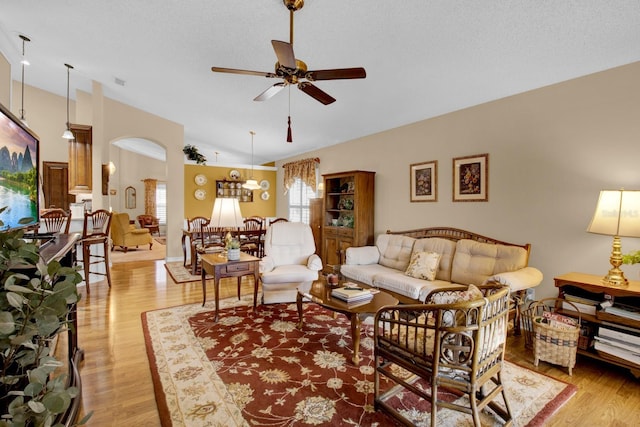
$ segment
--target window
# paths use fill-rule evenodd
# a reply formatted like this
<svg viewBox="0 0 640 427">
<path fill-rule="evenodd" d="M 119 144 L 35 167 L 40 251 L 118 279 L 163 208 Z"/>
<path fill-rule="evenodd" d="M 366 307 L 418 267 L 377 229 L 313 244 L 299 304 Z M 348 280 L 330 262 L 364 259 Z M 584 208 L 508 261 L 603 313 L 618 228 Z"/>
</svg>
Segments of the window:
<svg viewBox="0 0 640 427">
<path fill-rule="evenodd" d="M 315 198 L 315 194 L 310 187 L 303 183 L 298 177 L 289 190 L 289 220 L 293 222 L 301 222 L 307 224 L 310 222 L 310 218 L 309 199 Z"/>
<path fill-rule="evenodd" d="M 166 225 L 167 204 L 166 189 L 166 183 L 162 183 L 158 182 L 156 186 L 156 215 L 159 220 L 159 224 Z"/>
</svg>

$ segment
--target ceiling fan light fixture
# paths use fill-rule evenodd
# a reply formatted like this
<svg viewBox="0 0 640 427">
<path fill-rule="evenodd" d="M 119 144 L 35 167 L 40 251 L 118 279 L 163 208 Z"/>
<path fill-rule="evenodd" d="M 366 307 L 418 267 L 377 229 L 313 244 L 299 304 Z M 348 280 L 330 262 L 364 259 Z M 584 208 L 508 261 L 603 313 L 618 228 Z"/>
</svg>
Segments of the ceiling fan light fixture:
<svg viewBox="0 0 640 427">
<path fill-rule="evenodd" d="M 69 112 L 69 89 L 70 69 L 71 69 L 75 68 L 73 66 L 65 63 L 64 65 L 67 67 L 67 96 L 66 100 L 67 106 L 67 113 L 66 130 L 63 132 L 62 137 L 63 139 L 72 140 L 75 138 L 73 134 L 70 129 Z"/>
</svg>

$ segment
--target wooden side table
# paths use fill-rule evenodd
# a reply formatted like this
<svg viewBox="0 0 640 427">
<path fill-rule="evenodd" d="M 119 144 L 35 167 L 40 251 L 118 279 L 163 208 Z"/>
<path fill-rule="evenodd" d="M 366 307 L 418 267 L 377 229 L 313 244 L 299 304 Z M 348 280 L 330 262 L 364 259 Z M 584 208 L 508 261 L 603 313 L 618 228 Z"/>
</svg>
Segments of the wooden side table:
<svg viewBox="0 0 640 427">
<path fill-rule="evenodd" d="M 224 253 L 204 254 L 200 255 L 201 269 L 201 275 L 203 294 L 203 301 L 202 305 L 204 306 L 206 301 L 206 274 L 214 275 L 215 304 L 215 315 L 214 322 L 218 322 L 219 300 L 219 295 L 220 291 L 219 284 L 221 278 L 233 277 L 237 277 L 237 285 L 238 299 L 240 296 L 241 280 L 243 276 L 253 275 L 254 279 L 254 309 L 256 308 L 257 300 L 259 265 L 260 258 L 241 252 L 239 261 L 229 261 Z"/>
</svg>

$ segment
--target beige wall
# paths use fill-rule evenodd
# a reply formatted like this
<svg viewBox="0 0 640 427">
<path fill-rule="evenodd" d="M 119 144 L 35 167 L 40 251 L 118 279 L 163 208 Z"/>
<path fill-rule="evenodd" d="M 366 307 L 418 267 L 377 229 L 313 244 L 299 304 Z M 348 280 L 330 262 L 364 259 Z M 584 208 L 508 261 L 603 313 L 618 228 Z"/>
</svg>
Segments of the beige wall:
<svg viewBox="0 0 640 427">
<path fill-rule="evenodd" d="M 604 275 L 608 270 L 612 238 L 605 236 L 585 232 L 594 210 L 601 189 L 640 189 L 640 62 L 470 108 L 280 161 L 276 165 L 299 158 L 319 157 L 321 173 L 358 169 L 376 171 L 375 232 L 381 233 L 388 229 L 403 230 L 428 226 L 453 226 L 507 241 L 533 244 L 530 264 L 541 269 L 545 276 L 542 286 L 537 289 L 536 297 L 556 295 L 552 277 L 567 272 L 576 271 Z M 489 152 L 489 202 L 452 203 L 452 158 Z M 438 203 L 411 203 L 409 195 L 409 164 L 432 160 L 438 160 Z M 640 249 L 640 239 L 622 238 L 623 252 Z M 640 280 L 637 266 L 622 266 L 631 279 Z M 279 198 L 277 209 L 278 215 L 286 215 L 286 200 Z M 278 193 L 282 195 L 282 168 L 278 168 Z"/>
<path fill-rule="evenodd" d="M 0 76 L 2 79 L 0 82 L 0 103 L 8 108 L 12 107 L 10 104 L 11 94 L 11 68 L 10 64 L 0 52 Z"/>
<path fill-rule="evenodd" d="M 185 165 L 184 170 L 184 195 L 185 217 L 188 218 L 199 216 L 210 217 L 216 193 L 215 182 L 217 180 L 230 179 L 229 174 L 232 169 L 236 169 L 243 175 L 243 179 L 247 179 L 251 171 L 238 168 L 197 165 Z M 270 197 L 267 201 L 261 199 L 262 190 L 254 190 L 254 202 L 244 202 L 240 203 L 240 207 L 243 217 L 255 216 L 270 217 L 275 216 L 276 206 L 275 180 L 276 176 L 276 172 L 271 170 L 262 170 L 254 167 L 253 176 L 258 182 L 265 180 L 270 181 L 270 188 L 268 191 Z M 197 174 L 203 174 L 208 178 L 208 182 L 203 186 L 196 185 L 194 179 Z M 195 190 L 199 188 L 205 189 L 207 195 L 205 200 L 201 201 L 197 200 L 194 196 Z"/>
</svg>

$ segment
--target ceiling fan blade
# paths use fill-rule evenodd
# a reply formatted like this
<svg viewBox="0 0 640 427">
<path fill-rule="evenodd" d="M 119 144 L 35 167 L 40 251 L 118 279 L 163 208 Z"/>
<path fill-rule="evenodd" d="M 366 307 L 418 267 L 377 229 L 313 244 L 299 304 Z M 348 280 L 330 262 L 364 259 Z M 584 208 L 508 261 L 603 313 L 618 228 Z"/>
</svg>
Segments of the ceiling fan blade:
<svg viewBox="0 0 640 427">
<path fill-rule="evenodd" d="M 210 69 L 214 72 L 230 73 L 235 74 L 252 75 L 265 77 L 270 78 L 275 78 L 279 77 L 276 74 L 269 72 L 252 71 L 248 70 L 243 70 L 217 67 L 213 67 Z"/>
<path fill-rule="evenodd" d="M 299 89 L 315 99 L 325 105 L 331 104 L 336 101 L 335 99 L 314 85 L 308 82 L 302 82 L 297 85 Z"/>
<path fill-rule="evenodd" d="M 294 54 L 293 47 L 290 43 L 285 42 L 276 40 L 272 40 L 271 42 L 275 52 L 278 59 L 279 64 L 287 68 L 294 69 L 296 68 L 296 59 Z"/>
<path fill-rule="evenodd" d="M 365 69 L 361 67 L 355 68 L 332 69 L 322 70 L 316 70 L 305 73 L 305 78 L 311 81 L 325 80 L 342 79 L 357 79 L 366 77 L 366 73 Z"/>
<path fill-rule="evenodd" d="M 284 82 L 280 82 L 275 84 L 267 89 L 255 98 L 254 97 L 254 101 L 265 101 L 269 99 L 281 91 L 286 85 Z"/>
</svg>

